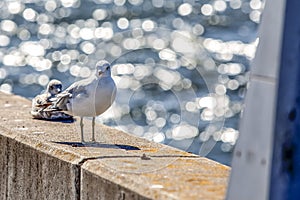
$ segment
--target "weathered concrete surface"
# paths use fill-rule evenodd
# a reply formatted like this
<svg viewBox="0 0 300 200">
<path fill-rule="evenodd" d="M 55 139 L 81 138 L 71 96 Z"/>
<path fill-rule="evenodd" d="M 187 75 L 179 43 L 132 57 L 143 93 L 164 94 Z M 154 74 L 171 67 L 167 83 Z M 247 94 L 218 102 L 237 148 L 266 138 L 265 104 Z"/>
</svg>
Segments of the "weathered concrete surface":
<svg viewBox="0 0 300 200">
<path fill-rule="evenodd" d="M 122 132 L 109 127 L 97 124 L 96 137 L 101 142 L 80 144 L 80 133 L 78 121 L 71 123 L 55 122 L 32 119 L 30 115 L 30 101 L 21 97 L 0 93 L 0 179 L 0 199 L 128 199 L 132 200 L 149 199 L 224 199 L 225 195 L 230 168 L 207 159 L 203 158 L 163 145 L 151 142 Z M 86 120 L 85 125 L 86 139 L 90 139 L 90 127 L 91 121 Z"/>
<path fill-rule="evenodd" d="M 101 199 L 103 189 L 103 179 L 107 182 L 113 181 L 115 183 L 129 187 L 132 191 L 150 198 L 163 200 L 164 199 L 188 199 L 223 199 L 227 181 L 226 177 L 228 168 L 218 166 L 219 164 L 202 159 L 193 158 L 188 156 L 179 157 L 175 160 L 169 161 L 168 156 L 156 157 L 151 157 L 151 160 L 142 160 L 137 157 L 123 158 L 123 160 L 120 155 L 120 159 L 115 166 L 107 166 L 107 162 L 114 162 L 115 158 L 107 158 L 100 160 L 89 161 L 84 164 L 82 168 L 82 187 L 81 189 L 84 199 Z M 165 167 L 150 171 L 135 173 L 128 173 L 126 169 L 138 168 L 142 166 L 147 169 L 146 166 L 155 168 L 157 162 L 161 168 L 162 167 L 160 162 L 165 163 Z M 125 191 L 118 189 L 108 199 L 117 199 L 121 196 L 125 199 L 135 199 L 128 196 Z M 96 182 L 102 182 L 102 184 L 97 185 Z"/>
<path fill-rule="evenodd" d="M 7 149 L 4 145 L 8 144 L 7 143 L 7 138 L 3 137 L 0 134 L 0 198 L 2 199 L 7 196 L 7 187 L 8 169 L 7 163 L 8 157 Z M 0 131 L 1 131 L 0 133 L 2 133 L 1 129 Z"/>
<path fill-rule="evenodd" d="M 0 143 L 1 149 L 6 148 L 6 163 L 1 163 L 1 168 L 6 169 L 0 172 L 2 177 L 4 177 L 5 183 L 0 188 L 4 190 L 1 194 L 1 199 L 79 199 L 79 187 L 75 184 L 79 175 L 79 167 L 77 167 L 71 163 L 63 161 L 45 153 L 37 150 L 27 145 L 12 139 L 4 139 L 1 135 Z"/>
</svg>

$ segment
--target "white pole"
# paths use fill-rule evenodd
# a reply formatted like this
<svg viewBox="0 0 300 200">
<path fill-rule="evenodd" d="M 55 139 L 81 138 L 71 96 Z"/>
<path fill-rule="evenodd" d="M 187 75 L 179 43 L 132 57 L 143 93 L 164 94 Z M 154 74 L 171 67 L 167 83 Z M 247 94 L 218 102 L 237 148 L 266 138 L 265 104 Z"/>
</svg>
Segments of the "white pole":
<svg viewBox="0 0 300 200">
<path fill-rule="evenodd" d="M 260 200 L 269 199 L 270 180 L 271 170 L 275 120 L 277 101 L 277 89 L 278 73 L 280 68 L 282 43 L 286 0 L 267 0 L 262 17 L 262 21 L 259 28 L 259 45 L 251 69 L 251 75 L 250 82 L 245 101 L 245 108 L 243 112 L 240 127 L 240 135 L 234 152 L 232 164 L 232 169 L 226 198 L 229 200 Z"/>
</svg>

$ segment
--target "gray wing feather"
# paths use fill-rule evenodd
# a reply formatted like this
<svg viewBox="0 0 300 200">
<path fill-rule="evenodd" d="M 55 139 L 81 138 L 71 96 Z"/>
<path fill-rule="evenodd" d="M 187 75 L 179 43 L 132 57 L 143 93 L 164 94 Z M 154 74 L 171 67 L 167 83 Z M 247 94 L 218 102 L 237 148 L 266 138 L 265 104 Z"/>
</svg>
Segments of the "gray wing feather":
<svg viewBox="0 0 300 200">
<path fill-rule="evenodd" d="M 76 96 L 78 93 L 82 94 L 86 94 L 86 86 L 90 84 L 90 81 L 87 79 L 83 79 L 85 80 L 78 81 L 69 86 L 67 89 L 56 96 L 57 99 L 55 100 L 53 104 L 49 109 L 53 110 L 62 111 L 67 111 L 67 104 L 71 98 Z"/>
</svg>

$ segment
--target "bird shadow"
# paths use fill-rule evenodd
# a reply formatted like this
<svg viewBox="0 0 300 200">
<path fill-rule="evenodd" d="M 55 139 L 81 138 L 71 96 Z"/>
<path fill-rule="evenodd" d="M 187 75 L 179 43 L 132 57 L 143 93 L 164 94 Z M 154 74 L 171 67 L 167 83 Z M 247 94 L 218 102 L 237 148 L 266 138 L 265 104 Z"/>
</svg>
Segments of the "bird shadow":
<svg viewBox="0 0 300 200">
<path fill-rule="evenodd" d="M 74 147 L 86 147 L 103 148 L 117 149 L 130 150 L 141 150 L 140 148 L 133 146 L 129 145 L 117 144 L 111 144 L 95 142 L 88 142 L 84 143 L 78 142 L 62 142 L 50 141 L 53 143 L 59 144 L 66 145 Z"/>
<path fill-rule="evenodd" d="M 68 123 L 73 123 L 77 120 L 74 118 L 70 118 L 66 119 L 62 118 L 54 119 L 45 119 L 33 118 L 33 120 L 37 120 L 46 121 L 53 122 Z"/>
</svg>

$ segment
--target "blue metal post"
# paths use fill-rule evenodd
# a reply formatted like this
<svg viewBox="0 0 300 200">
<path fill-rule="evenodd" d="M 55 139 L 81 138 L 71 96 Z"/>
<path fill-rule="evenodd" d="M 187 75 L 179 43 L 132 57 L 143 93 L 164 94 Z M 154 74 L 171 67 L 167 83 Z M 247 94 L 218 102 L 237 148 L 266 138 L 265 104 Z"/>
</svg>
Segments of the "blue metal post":
<svg viewBox="0 0 300 200">
<path fill-rule="evenodd" d="M 300 199 L 300 0 L 287 0 L 286 3 L 285 19 L 284 21 L 282 47 L 278 88 L 276 116 L 275 124 L 273 155 L 271 177 L 270 199 Z"/>
</svg>

